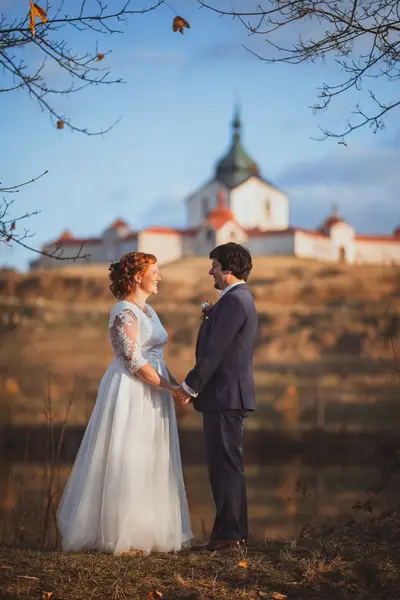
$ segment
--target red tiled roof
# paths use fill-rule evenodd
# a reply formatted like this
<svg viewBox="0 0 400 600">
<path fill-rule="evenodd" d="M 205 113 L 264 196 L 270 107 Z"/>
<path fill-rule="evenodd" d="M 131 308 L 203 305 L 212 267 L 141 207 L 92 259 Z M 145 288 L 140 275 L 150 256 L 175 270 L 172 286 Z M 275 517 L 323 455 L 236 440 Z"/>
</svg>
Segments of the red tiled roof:
<svg viewBox="0 0 400 600">
<path fill-rule="evenodd" d="M 216 230 L 218 230 L 229 221 L 232 221 L 238 224 L 232 211 L 228 207 L 226 201 L 226 192 L 222 187 L 217 194 L 217 207 L 210 211 L 206 219 L 209 225 L 210 225 Z"/>
<path fill-rule="evenodd" d="M 326 238 L 326 235 L 320 231 L 316 230 L 310 230 L 302 228 L 294 227 L 288 227 L 290 228 L 275 230 L 262 230 L 257 228 L 247 229 L 245 231 L 249 237 L 275 236 L 285 235 L 299 233 L 303 233 L 315 237 L 319 237 Z"/>
<path fill-rule="evenodd" d="M 321 229 L 324 228 L 329 228 L 336 224 L 341 223 L 345 223 L 345 221 L 340 217 L 336 215 L 332 215 L 326 219 L 323 223 Z"/>
<path fill-rule="evenodd" d="M 141 231 L 144 233 L 158 234 L 169 235 L 177 235 L 180 233 L 178 229 L 167 227 L 163 227 L 161 226 L 159 227 L 156 226 L 154 227 L 147 228 Z"/>
<path fill-rule="evenodd" d="M 180 234 L 184 236 L 191 237 L 192 237 L 196 236 L 198 232 L 198 228 L 188 228 L 186 229 L 180 230 Z"/>
<path fill-rule="evenodd" d="M 328 235 L 319 230 L 312 230 L 296 227 L 288 227 L 290 228 L 279 230 L 262 230 L 255 228 L 246 230 L 247 235 L 250 237 L 275 236 L 299 233 L 303 233 L 314 237 L 327 238 Z M 396 229 L 394 235 L 356 235 L 354 239 L 357 241 L 396 243 L 400 243 L 400 228 L 398 228 L 398 232 L 396 235 Z"/>
<path fill-rule="evenodd" d="M 85 244 L 101 244 L 102 240 L 99 238 L 78 238 L 61 236 L 60 238 L 51 242 L 44 244 L 44 247 L 48 247 L 57 245 L 68 246 L 74 246 L 79 247 Z"/>
<path fill-rule="evenodd" d="M 59 240 L 65 241 L 74 239 L 72 235 L 69 230 L 64 230 L 62 234 L 60 236 Z"/>
<path fill-rule="evenodd" d="M 394 233 L 394 235 L 356 235 L 355 238 L 356 241 L 375 242 L 397 243 L 400 244 L 400 237 L 398 234 Z"/>
<path fill-rule="evenodd" d="M 116 229 L 128 227 L 128 224 L 123 219 L 119 218 L 118 218 L 110 225 L 110 229 Z"/>
<path fill-rule="evenodd" d="M 292 228 L 295 233 L 305 233 L 303 234 L 314 236 L 312 237 L 326 238 L 328 237 L 326 233 L 322 231 L 303 228 L 297 228 L 299 227 L 295 228 Z"/>
<path fill-rule="evenodd" d="M 198 228 L 191 228 L 181 229 L 166 227 L 158 226 L 160 227 L 154 226 L 156 227 L 151 227 L 143 230 L 143 233 L 157 234 L 166 235 L 179 235 L 191 237 L 197 235 Z M 128 238 L 123 238 L 126 239 Z"/>
<path fill-rule="evenodd" d="M 207 218 L 207 222 L 216 230 L 218 230 L 229 221 L 233 221 L 236 223 L 233 213 L 229 210 L 221 210 L 217 208 L 210 212 Z"/>
</svg>

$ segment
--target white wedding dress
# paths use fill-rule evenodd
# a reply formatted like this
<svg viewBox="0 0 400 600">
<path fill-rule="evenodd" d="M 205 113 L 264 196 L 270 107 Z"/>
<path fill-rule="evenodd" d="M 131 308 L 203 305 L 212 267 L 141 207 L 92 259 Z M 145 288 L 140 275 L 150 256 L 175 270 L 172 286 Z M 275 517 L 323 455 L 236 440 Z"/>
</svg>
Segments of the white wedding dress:
<svg viewBox="0 0 400 600">
<path fill-rule="evenodd" d="M 141 381 L 133 373 L 148 361 L 163 377 L 169 378 L 163 356 L 167 335 L 154 309 L 146 304 L 146 314 L 131 302 L 120 301 L 110 311 L 109 332 L 115 357 L 101 381 L 95 405 L 57 512 L 63 549 L 74 551 L 94 549 L 117 554 L 131 550 L 154 551 L 176 551 L 187 545 L 192 536 L 187 500 L 183 480 L 175 410 L 172 395 L 166 390 L 159 390 Z"/>
</svg>

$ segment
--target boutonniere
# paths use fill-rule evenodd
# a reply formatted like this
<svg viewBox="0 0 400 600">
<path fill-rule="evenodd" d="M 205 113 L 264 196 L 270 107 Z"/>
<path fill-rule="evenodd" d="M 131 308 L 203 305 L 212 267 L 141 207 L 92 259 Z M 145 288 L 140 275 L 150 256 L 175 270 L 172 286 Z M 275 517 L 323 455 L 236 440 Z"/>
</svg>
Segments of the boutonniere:
<svg viewBox="0 0 400 600">
<path fill-rule="evenodd" d="M 202 302 L 201 309 L 202 307 L 201 314 L 201 321 L 203 322 L 209 318 L 208 315 L 208 313 L 210 310 L 214 305 L 215 304 L 211 304 L 207 301 L 203 303 Z"/>
</svg>

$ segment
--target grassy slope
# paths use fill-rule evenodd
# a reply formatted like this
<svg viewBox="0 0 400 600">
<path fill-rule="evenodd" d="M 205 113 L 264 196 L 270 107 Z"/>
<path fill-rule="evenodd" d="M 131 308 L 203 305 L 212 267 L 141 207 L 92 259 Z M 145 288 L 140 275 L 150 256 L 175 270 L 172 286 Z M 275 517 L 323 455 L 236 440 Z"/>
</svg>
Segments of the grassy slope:
<svg viewBox="0 0 400 600">
<path fill-rule="evenodd" d="M 368 403 L 393 398 L 400 392 L 394 368 L 391 338 L 399 335 L 400 289 L 398 269 L 391 267 L 373 267 L 326 264 L 289 257 L 274 258 L 256 257 L 250 283 L 260 315 L 260 332 L 255 357 L 255 373 L 260 405 L 269 405 L 284 397 L 290 385 L 295 385 L 301 406 L 314 403 L 315 389 L 322 388 L 327 399 L 340 388 L 340 401 Z M 3 325 L 0 348 L 0 364 L 17 378 L 18 396 L 22 403 L 21 412 L 13 401 L 14 420 L 33 419 L 40 412 L 33 400 L 49 393 L 54 400 L 71 394 L 74 388 L 80 400 L 80 412 L 71 415 L 77 420 L 85 419 L 93 402 L 99 380 L 112 357 L 107 334 L 107 312 L 113 301 L 108 289 L 107 270 L 103 267 L 74 267 L 14 276 L 4 274 L 0 287 L 0 310 L 4 314 L 9 310 L 32 315 L 15 326 Z M 193 352 L 198 325 L 201 301 L 217 299 L 208 275 L 209 260 L 196 256 L 162 267 L 163 280 L 159 295 L 151 299 L 170 335 L 166 353 L 168 365 L 178 378 L 183 378 L 193 363 Z M 47 371 L 54 373 L 49 384 Z"/>
</svg>

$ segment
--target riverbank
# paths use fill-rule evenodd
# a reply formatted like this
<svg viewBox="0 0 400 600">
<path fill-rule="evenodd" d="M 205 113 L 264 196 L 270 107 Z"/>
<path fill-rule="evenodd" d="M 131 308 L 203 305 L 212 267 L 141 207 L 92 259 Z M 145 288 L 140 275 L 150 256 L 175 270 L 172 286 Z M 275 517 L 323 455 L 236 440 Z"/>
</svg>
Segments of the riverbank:
<svg viewBox="0 0 400 600">
<path fill-rule="evenodd" d="M 327 426 L 321 430 L 311 428 L 302 430 L 290 431 L 270 428 L 257 430 L 246 428 L 244 436 L 245 459 L 251 464 L 256 460 L 258 464 L 275 464 L 279 462 L 283 464 L 300 456 L 303 465 L 327 465 L 331 464 L 342 465 L 383 465 L 397 453 L 399 436 L 397 422 L 394 427 L 380 430 L 370 430 L 360 427 L 355 429 Z M 15 462 L 22 462 L 26 464 L 40 462 L 48 462 L 49 456 L 57 453 L 57 464 L 70 464 L 75 458 L 86 428 L 82 426 L 39 425 L 33 426 L 0 426 L 0 450 Z M 201 430 L 180 428 L 179 433 L 181 452 L 184 464 L 205 465 L 203 434 Z"/>
<path fill-rule="evenodd" d="M 80 600 L 91 598 L 161 600 L 257 599 L 262 598 L 281 600 L 338 600 L 349 599 L 398 600 L 400 592 L 400 508 L 364 523 L 356 523 L 350 515 L 345 522 L 334 528 L 325 526 L 314 530 L 304 529 L 298 539 L 291 541 L 268 540 L 250 544 L 247 552 L 206 553 L 153 554 L 149 556 L 115 556 L 92 553 L 62 553 L 58 551 L 34 551 L 4 548 L 0 550 L 0 591 L 6 598 L 23 599 L 53 598 L 63 600 Z"/>
</svg>

